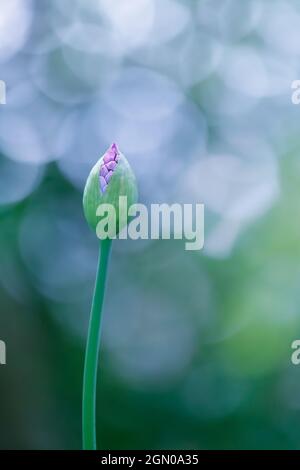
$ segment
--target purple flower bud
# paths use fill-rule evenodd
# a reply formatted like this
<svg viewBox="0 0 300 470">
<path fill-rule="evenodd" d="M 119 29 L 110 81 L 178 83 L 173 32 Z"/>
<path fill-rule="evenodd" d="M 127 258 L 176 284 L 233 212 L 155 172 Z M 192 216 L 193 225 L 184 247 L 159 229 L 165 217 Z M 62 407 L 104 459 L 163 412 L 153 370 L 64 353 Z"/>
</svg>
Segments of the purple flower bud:
<svg viewBox="0 0 300 470">
<path fill-rule="evenodd" d="M 129 221 L 129 217 L 126 209 L 120 205 L 119 196 L 125 196 L 129 207 L 137 202 L 137 187 L 135 177 L 129 164 L 125 156 L 120 152 L 114 143 L 98 161 L 91 170 L 84 189 L 83 202 L 84 213 L 90 227 L 95 231 L 99 222 L 99 218 L 97 211 L 101 204 L 110 204 L 114 207 L 116 212 L 116 235 Z M 105 162 L 106 155 L 109 161 Z M 97 233 L 98 239 L 102 237 Z M 119 215 L 121 210 L 122 216 Z M 110 160 L 111 156 L 114 159 Z"/>
<path fill-rule="evenodd" d="M 110 148 L 109 148 L 104 156 L 104 163 L 107 163 L 111 161 L 115 160 L 115 159 L 119 152 L 118 151 L 117 145 L 114 143 L 113 143 Z"/>
<path fill-rule="evenodd" d="M 103 162 L 100 168 L 100 184 L 101 192 L 104 193 L 106 189 L 107 185 L 111 178 L 116 168 L 119 161 L 120 156 L 119 151 L 117 146 L 114 142 L 109 148 L 105 154 L 103 158 Z"/>
</svg>

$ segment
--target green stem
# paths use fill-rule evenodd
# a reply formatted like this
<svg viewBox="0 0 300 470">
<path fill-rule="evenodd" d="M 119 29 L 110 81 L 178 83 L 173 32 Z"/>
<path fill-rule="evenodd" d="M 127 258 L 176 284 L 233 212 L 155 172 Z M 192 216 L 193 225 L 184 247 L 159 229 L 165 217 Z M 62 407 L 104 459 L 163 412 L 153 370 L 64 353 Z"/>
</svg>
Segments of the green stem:
<svg viewBox="0 0 300 470">
<path fill-rule="evenodd" d="M 100 242 L 100 247 L 97 272 L 91 310 L 89 328 L 86 349 L 83 384 L 83 407 L 82 412 L 83 450 L 96 450 L 96 393 L 97 377 L 98 361 L 100 342 L 100 334 L 102 311 L 109 258 L 111 247 L 111 240 L 107 239 Z"/>
</svg>

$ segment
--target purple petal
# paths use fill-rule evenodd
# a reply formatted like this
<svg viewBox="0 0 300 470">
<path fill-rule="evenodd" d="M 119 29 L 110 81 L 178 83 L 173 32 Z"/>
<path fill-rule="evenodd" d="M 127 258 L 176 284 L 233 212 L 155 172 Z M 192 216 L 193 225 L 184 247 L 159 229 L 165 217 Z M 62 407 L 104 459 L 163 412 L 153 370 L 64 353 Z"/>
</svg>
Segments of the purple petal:
<svg viewBox="0 0 300 470">
<path fill-rule="evenodd" d="M 118 154 L 119 152 L 116 144 L 114 142 L 107 151 L 104 157 L 104 162 L 107 163 L 114 160 Z"/>
<path fill-rule="evenodd" d="M 105 179 L 106 183 L 108 183 L 112 176 L 113 172 L 114 171 L 109 171 L 107 175 L 106 174 Z"/>
<path fill-rule="evenodd" d="M 111 161 L 106 164 L 106 168 L 109 170 L 114 170 L 117 164 L 115 161 Z M 103 176 L 105 176 L 104 174 Z"/>
<path fill-rule="evenodd" d="M 107 185 L 107 183 L 104 177 L 102 176 L 100 176 L 100 185 L 102 193 L 104 193 Z"/>
<path fill-rule="evenodd" d="M 115 155 L 109 152 L 107 152 L 104 157 L 104 159 L 103 159 L 105 163 L 107 163 L 114 160 Z"/>
<path fill-rule="evenodd" d="M 119 151 L 117 146 L 114 142 L 106 152 L 103 158 L 103 162 L 100 168 L 99 177 L 100 175 L 100 186 L 102 193 L 104 193 L 106 189 L 107 185 L 111 178 L 114 171 L 115 170 L 119 160 L 120 156 Z"/>
<path fill-rule="evenodd" d="M 119 153 L 118 148 L 116 143 L 114 143 L 111 145 L 111 149 L 116 153 Z"/>
<path fill-rule="evenodd" d="M 104 165 L 103 164 L 100 170 L 100 176 L 106 177 L 105 176 L 107 175 L 108 171 L 107 167 Z"/>
</svg>

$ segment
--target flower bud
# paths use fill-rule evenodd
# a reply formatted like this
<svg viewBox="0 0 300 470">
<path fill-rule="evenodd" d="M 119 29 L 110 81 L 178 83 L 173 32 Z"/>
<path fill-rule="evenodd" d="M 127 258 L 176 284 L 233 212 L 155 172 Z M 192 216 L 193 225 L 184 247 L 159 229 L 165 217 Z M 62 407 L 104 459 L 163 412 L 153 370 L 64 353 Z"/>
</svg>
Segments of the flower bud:
<svg viewBox="0 0 300 470">
<path fill-rule="evenodd" d="M 126 158 L 119 150 L 116 144 L 112 144 L 106 152 L 93 167 L 88 177 L 85 187 L 83 197 L 83 208 L 86 219 L 90 227 L 95 231 L 101 218 L 100 214 L 106 210 L 107 204 L 111 206 L 110 208 L 114 209 L 115 217 L 114 231 L 110 231 L 109 237 L 112 238 L 129 223 L 127 208 L 137 202 L 137 188 L 135 176 Z M 125 196 L 127 199 L 126 207 L 120 207 L 120 196 Z"/>
</svg>

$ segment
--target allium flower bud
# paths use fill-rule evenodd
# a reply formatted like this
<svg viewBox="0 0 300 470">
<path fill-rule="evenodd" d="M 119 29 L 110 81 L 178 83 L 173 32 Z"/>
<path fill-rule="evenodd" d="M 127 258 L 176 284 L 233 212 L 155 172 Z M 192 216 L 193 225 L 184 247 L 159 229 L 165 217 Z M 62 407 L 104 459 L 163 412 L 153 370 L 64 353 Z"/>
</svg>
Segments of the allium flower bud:
<svg viewBox="0 0 300 470">
<path fill-rule="evenodd" d="M 100 219 L 99 214 L 100 206 L 104 204 L 110 204 L 114 209 L 116 217 L 116 225 L 115 236 L 128 222 L 127 206 L 129 207 L 137 202 L 137 188 L 135 176 L 126 158 L 119 150 L 115 142 L 98 161 L 92 169 L 88 177 L 84 191 L 83 202 L 84 213 L 87 221 L 90 227 L 95 230 Z M 123 208 L 119 206 L 120 196 L 127 196 L 126 213 L 122 213 Z"/>
</svg>

